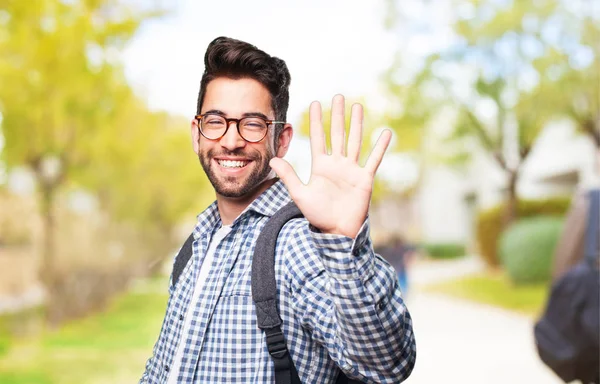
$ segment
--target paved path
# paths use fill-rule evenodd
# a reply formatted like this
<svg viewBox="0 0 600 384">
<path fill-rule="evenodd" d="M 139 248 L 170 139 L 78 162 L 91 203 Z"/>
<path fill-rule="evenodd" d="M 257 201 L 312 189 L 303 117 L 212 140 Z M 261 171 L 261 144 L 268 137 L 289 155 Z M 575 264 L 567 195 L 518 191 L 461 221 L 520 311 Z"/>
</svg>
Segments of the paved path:
<svg viewBox="0 0 600 384">
<path fill-rule="evenodd" d="M 538 358 L 532 335 L 533 320 L 525 316 L 493 307 L 452 298 L 442 295 L 421 292 L 418 287 L 430 282 L 435 282 L 475 272 L 483 267 L 475 258 L 467 258 L 456 262 L 424 263 L 417 264 L 413 270 L 413 279 L 416 284 L 414 291 L 407 299 L 407 304 L 414 320 L 414 327 L 417 344 L 417 362 L 413 373 L 406 383 L 412 384 L 450 383 L 471 384 L 557 384 L 561 383 L 552 372 L 548 370 Z"/>
</svg>

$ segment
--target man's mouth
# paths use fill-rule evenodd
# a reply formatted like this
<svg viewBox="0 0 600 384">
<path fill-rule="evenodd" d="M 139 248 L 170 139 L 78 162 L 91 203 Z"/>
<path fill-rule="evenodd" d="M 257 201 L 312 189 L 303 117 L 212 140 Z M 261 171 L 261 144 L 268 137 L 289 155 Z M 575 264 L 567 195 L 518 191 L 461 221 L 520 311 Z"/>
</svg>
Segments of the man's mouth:
<svg viewBox="0 0 600 384">
<path fill-rule="evenodd" d="M 215 161 L 217 161 L 219 165 L 225 168 L 229 168 L 233 169 L 238 168 L 242 168 L 247 165 L 250 161 L 242 160 L 223 160 L 219 159 Z"/>
</svg>

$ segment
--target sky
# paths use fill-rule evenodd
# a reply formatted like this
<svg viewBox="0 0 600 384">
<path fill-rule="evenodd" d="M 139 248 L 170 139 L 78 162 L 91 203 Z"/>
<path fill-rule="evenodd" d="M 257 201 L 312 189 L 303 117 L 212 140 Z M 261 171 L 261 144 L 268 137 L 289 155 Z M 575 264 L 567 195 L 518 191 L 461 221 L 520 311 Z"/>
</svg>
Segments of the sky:
<svg viewBox="0 0 600 384">
<path fill-rule="evenodd" d="M 256 0 L 251 2 L 230 0 L 207 2 L 191 0 L 179 0 L 173 15 L 146 24 L 126 49 L 124 59 L 127 77 L 138 90 L 145 94 L 151 108 L 161 109 L 191 117 L 195 114 L 197 93 L 203 69 L 204 52 L 210 41 L 219 36 L 227 36 L 247 41 L 270 54 L 285 59 L 291 74 L 289 121 L 294 123 L 314 99 L 329 104 L 334 94 L 339 93 L 352 97 L 378 93 L 378 77 L 390 65 L 394 53 L 393 38 L 383 27 L 383 1 L 342 1 L 338 0 L 320 1 L 315 0 L 293 1 Z"/>
</svg>

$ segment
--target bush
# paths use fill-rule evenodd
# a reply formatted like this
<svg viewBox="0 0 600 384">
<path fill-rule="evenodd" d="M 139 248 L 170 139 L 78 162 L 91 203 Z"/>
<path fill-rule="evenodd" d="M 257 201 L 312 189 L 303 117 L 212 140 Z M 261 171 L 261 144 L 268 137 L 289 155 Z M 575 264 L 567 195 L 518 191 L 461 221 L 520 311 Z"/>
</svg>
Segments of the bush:
<svg viewBox="0 0 600 384">
<path fill-rule="evenodd" d="M 500 238 L 498 251 L 501 256 L 501 260 L 512 282 L 519 285 L 550 281 L 553 256 L 558 239 L 562 230 L 562 219 L 550 216 L 541 216 L 539 217 L 523 219 L 516 222 L 505 231 Z"/>
<path fill-rule="evenodd" d="M 503 230 L 503 216 L 505 211 L 504 204 L 479 212 L 476 222 L 476 232 L 478 253 L 483 259 L 486 264 L 493 267 L 500 265 L 500 261 L 497 255 L 498 239 Z M 565 197 L 540 200 L 520 200 L 517 207 L 518 217 L 519 219 L 538 216 L 554 216 L 563 217 L 569 208 L 570 202 L 570 198 L 563 198 Z"/>
<path fill-rule="evenodd" d="M 0 314 L 0 361 L 2 357 L 8 353 L 14 341 L 18 338 L 24 338 L 35 334 L 41 331 L 42 327 L 42 320 L 43 307 L 40 305 L 22 309 L 15 312 L 11 312 Z"/>
<path fill-rule="evenodd" d="M 9 334 L 8 327 L 4 324 L 8 321 L 1 316 L 0 317 L 0 358 L 8 352 L 11 343 L 11 339 Z"/>
<path fill-rule="evenodd" d="M 461 244 L 449 243 L 439 243 L 435 244 L 424 244 L 420 247 L 432 258 L 437 259 L 451 259 L 461 257 L 466 254 L 465 246 Z"/>
<path fill-rule="evenodd" d="M 56 325 L 67 320 L 82 317 L 91 312 L 103 309 L 110 299 L 125 289 L 131 277 L 131 272 L 126 268 L 113 270 L 109 267 L 102 269 L 90 266 L 75 266 L 70 269 L 55 273 L 46 284 L 47 294 L 46 316 L 51 325 Z"/>
</svg>

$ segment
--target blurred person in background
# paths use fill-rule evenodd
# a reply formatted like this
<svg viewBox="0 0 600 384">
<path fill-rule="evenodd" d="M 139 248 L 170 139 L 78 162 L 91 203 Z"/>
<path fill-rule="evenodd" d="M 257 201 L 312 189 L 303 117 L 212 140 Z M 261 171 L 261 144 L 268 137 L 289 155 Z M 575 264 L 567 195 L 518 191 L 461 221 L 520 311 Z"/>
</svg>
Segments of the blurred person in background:
<svg viewBox="0 0 600 384">
<path fill-rule="evenodd" d="M 401 235 L 395 233 L 386 244 L 378 248 L 376 252 L 389 262 L 394 268 L 396 270 L 399 284 L 404 297 L 407 297 L 409 293 L 409 268 L 417 256 L 417 248 L 413 245 L 407 243 Z"/>
<path fill-rule="evenodd" d="M 589 198 L 591 190 L 600 189 L 600 151 L 597 151 L 596 158 L 594 178 L 589 185 L 579 185 L 574 194 L 571 205 L 565 217 L 564 229 L 558 242 L 555 252 L 552 279 L 555 283 L 566 272 L 582 260 L 584 256 L 584 241 L 586 229 L 588 213 L 590 208 L 590 203 Z"/>
<path fill-rule="evenodd" d="M 396 274 L 373 250 L 367 215 L 374 177 L 391 137 L 390 132 L 383 133 L 363 167 L 358 164 L 362 133 L 362 105 L 353 105 L 346 148 L 344 97 L 338 94 L 332 101 L 331 154 L 327 153 L 319 103 L 310 104 L 310 131 L 312 170 L 308 185 L 302 183 L 291 166 L 283 160 L 292 139 L 293 128 L 286 120 L 289 96 L 290 75 L 285 62 L 239 40 L 221 37 L 210 42 L 205 55 L 205 70 L 201 81 L 196 115 L 190 124 L 193 148 L 216 192 L 216 201 L 200 214 L 193 235 L 193 255 L 176 284 L 169 287 L 170 295 L 162 328 L 140 383 L 271 383 L 279 376 L 267 348 L 263 331 L 258 328 L 251 287 L 251 261 L 257 238 L 269 217 L 293 200 L 305 217 L 288 222 L 279 235 L 275 266 L 283 339 L 301 383 L 331 383 L 341 376 L 340 369 L 349 377 L 369 382 L 398 383 L 409 377 L 415 363 L 416 351 L 411 318 L 396 283 Z"/>
</svg>

